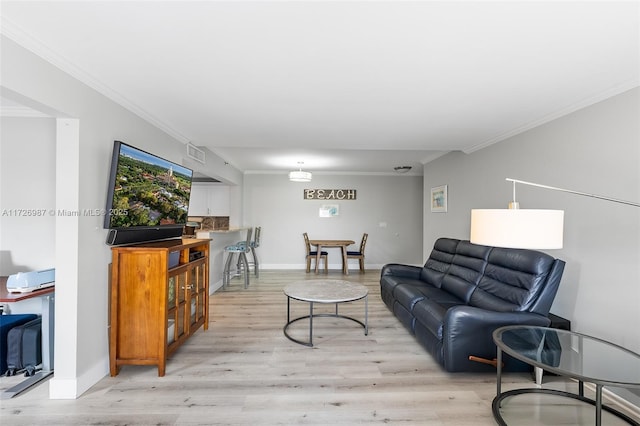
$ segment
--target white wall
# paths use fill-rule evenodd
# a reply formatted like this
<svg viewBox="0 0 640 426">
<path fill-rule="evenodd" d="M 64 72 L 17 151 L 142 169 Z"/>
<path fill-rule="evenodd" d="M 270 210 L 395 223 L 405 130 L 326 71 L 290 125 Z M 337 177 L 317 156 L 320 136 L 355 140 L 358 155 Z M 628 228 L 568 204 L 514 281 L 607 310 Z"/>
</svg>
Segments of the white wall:
<svg viewBox="0 0 640 426">
<path fill-rule="evenodd" d="M 295 269 L 305 267 L 305 249 L 302 233 L 306 231 L 311 239 L 350 239 L 356 241 L 356 248 L 365 232 L 369 234 L 365 255 L 365 265 L 370 268 L 376 268 L 391 262 L 398 262 L 423 265 L 424 261 L 422 251 L 422 178 L 418 176 L 389 176 L 327 175 L 315 173 L 310 183 L 297 183 L 289 181 L 286 174 L 247 174 L 244 180 L 244 224 L 248 226 L 262 226 L 261 246 L 259 250 L 261 265 L 267 269 Z M 327 189 L 357 189 L 357 199 L 348 201 L 303 200 L 304 188 Z M 337 217 L 319 218 L 319 207 L 324 204 L 339 204 L 339 213 Z M 332 269 L 341 269 L 341 259 L 339 249 L 329 249 L 329 264 Z M 353 260 L 350 269 L 357 268 L 357 261 Z M 386 227 L 379 227 L 382 222 L 386 223 Z"/>
<path fill-rule="evenodd" d="M 469 239 L 470 209 L 475 208 L 505 208 L 511 199 L 512 185 L 503 179 L 507 177 L 633 201 L 640 201 L 640 88 L 624 93 L 469 155 L 451 152 L 424 167 L 425 196 L 427 200 L 430 188 L 442 184 L 449 184 L 449 214 L 436 214 L 425 211 L 424 228 L 424 247 L 426 256 L 439 236 Z M 640 322 L 640 208 L 527 186 L 517 185 L 517 198 L 522 208 L 548 208 L 565 210 L 564 249 L 547 252 L 566 261 L 566 268 L 552 311 L 571 320 L 573 330 L 608 340 L 640 353 L 640 332 L 637 327 Z"/>
<path fill-rule="evenodd" d="M 55 164 L 52 160 L 55 156 L 55 120 L 51 118 L 9 118 L 5 117 L 0 119 L 0 192 L 0 275 L 4 276 L 20 272 L 52 268 L 55 264 L 55 217 L 50 212 L 55 209 Z"/>
<path fill-rule="evenodd" d="M 2 36 L 1 65 L 2 76 L 1 87 L 3 96 L 42 110 L 53 116 L 70 118 L 66 120 L 58 120 L 55 150 L 50 153 L 46 169 L 55 171 L 55 176 L 48 178 L 55 183 L 56 209 L 101 209 L 105 206 L 108 175 L 113 141 L 122 140 L 160 156 L 186 165 L 214 177 L 220 177 L 230 184 L 241 183 L 242 175 L 219 158 L 208 154 L 206 167 L 184 159 L 185 151 L 184 145 L 139 117 L 120 106 L 8 39 Z M 44 235 L 35 228 L 26 228 L 22 238 L 51 248 L 55 243 L 56 273 L 56 308 L 56 321 L 55 376 L 50 382 L 50 397 L 55 398 L 76 398 L 108 373 L 107 309 L 109 249 L 105 242 L 106 232 L 102 227 L 103 217 L 81 217 L 75 218 L 55 217 L 58 234 L 53 237 L 49 227 Z M 2 166 L 18 162 L 23 154 L 22 134 L 3 134 Z M 26 259 L 32 246 L 12 245 L 10 249 L 12 259 Z M 17 190 L 27 192 L 33 180 L 21 181 Z M 40 141 L 34 151 L 52 149 L 44 145 L 51 141 Z M 5 145 L 12 147 L 4 151 Z M 232 207 L 239 208 L 237 202 Z"/>
</svg>

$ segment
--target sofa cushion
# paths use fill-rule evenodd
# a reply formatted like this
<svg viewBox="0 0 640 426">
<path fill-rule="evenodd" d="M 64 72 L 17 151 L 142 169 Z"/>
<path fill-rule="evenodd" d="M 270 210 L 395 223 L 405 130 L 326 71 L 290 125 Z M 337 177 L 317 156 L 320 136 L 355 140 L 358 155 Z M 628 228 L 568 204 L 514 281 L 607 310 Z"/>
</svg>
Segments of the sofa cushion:
<svg viewBox="0 0 640 426">
<path fill-rule="evenodd" d="M 420 277 L 421 280 L 434 286 L 439 288 L 443 278 L 447 272 L 456 253 L 456 249 L 460 241 L 458 240 L 446 238 L 441 238 L 436 241 L 433 249 L 422 270 Z"/>
<path fill-rule="evenodd" d="M 413 311 L 419 302 L 427 300 L 447 306 L 451 306 L 459 304 L 464 304 L 464 302 L 445 290 L 430 286 L 423 283 L 415 282 L 417 283 L 404 283 L 397 286 L 394 290 L 393 296 L 397 302 L 414 315 Z"/>
<path fill-rule="evenodd" d="M 411 312 L 415 303 L 425 298 L 424 292 L 429 286 L 425 283 L 415 279 L 415 282 L 406 281 L 396 286 L 393 291 L 393 296 L 397 303 L 401 304 L 407 311 Z"/>
<path fill-rule="evenodd" d="M 403 277 L 398 277 L 390 275 L 386 276 L 381 276 L 380 282 L 381 286 L 381 291 L 384 293 L 392 293 L 396 286 L 400 284 L 407 279 Z"/>
<path fill-rule="evenodd" d="M 530 250 L 492 248 L 483 276 L 470 298 L 469 305 L 500 312 L 519 311 L 529 311 L 544 287 L 555 259 L 543 253 Z"/>
<path fill-rule="evenodd" d="M 465 302 L 469 301 L 472 294 L 481 278 L 485 268 L 488 256 L 491 251 L 490 247 L 475 245 L 467 241 L 461 241 L 457 246 L 456 253 L 452 259 L 450 268 L 447 273 L 443 278 L 441 288 L 454 295 Z"/>
<path fill-rule="evenodd" d="M 443 297 L 438 301 L 426 298 L 418 302 L 414 305 L 412 313 L 415 317 L 416 322 L 418 322 L 439 340 L 442 340 L 442 333 L 444 317 L 448 309 L 454 306 L 466 304 L 461 300 L 457 299 L 449 294 L 449 298 Z"/>
</svg>

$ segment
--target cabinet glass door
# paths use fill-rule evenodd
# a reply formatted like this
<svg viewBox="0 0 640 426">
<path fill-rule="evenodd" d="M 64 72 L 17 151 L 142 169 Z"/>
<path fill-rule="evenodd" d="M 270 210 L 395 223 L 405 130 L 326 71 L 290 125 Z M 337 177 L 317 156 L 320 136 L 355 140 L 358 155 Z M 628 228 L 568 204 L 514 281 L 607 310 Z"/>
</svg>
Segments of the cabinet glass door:
<svg viewBox="0 0 640 426">
<path fill-rule="evenodd" d="M 168 280 L 168 307 L 169 309 L 174 308 L 175 308 L 176 304 L 176 278 L 175 276 L 171 276 Z"/>
<path fill-rule="evenodd" d="M 198 291 L 199 285 L 199 274 L 198 272 L 201 266 L 195 266 L 191 271 L 191 290 L 190 313 L 190 323 L 194 324 L 198 321 L 197 312 Z"/>
<path fill-rule="evenodd" d="M 191 307 L 190 318 L 191 324 L 196 324 L 201 321 L 204 315 L 205 292 L 206 278 L 206 266 L 205 262 L 193 267 L 191 271 Z"/>
<path fill-rule="evenodd" d="M 185 333 L 186 328 L 185 317 L 185 305 L 187 304 L 188 284 L 188 277 L 187 272 L 183 272 L 177 276 L 178 283 L 177 302 L 176 329 L 176 334 L 178 339 L 182 337 Z"/>
<path fill-rule="evenodd" d="M 197 304 L 197 315 L 198 321 L 204 317 L 205 305 L 207 299 L 206 294 L 207 291 L 206 286 L 206 282 L 208 271 L 206 262 L 199 267 L 198 272 L 199 282 L 198 289 L 198 294 L 199 296 Z"/>
</svg>

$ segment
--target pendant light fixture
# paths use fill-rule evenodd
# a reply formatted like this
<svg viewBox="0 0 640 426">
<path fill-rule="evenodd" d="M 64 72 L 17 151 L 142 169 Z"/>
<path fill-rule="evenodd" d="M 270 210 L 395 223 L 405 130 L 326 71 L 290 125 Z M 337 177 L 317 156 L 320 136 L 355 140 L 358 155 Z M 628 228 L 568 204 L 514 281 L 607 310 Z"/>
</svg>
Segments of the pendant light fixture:
<svg viewBox="0 0 640 426">
<path fill-rule="evenodd" d="M 312 178 L 312 173 L 303 171 L 302 170 L 301 168 L 304 163 L 302 162 L 298 162 L 299 168 L 299 170 L 289 172 L 289 180 L 295 182 L 310 182 Z"/>
</svg>

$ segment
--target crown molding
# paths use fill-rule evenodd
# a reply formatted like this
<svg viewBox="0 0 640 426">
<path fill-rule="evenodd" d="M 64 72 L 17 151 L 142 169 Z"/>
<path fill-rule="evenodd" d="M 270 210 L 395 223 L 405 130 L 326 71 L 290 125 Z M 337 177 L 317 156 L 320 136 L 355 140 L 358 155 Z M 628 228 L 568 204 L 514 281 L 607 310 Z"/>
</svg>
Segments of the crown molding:
<svg viewBox="0 0 640 426">
<path fill-rule="evenodd" d="M 25 106 L 0 106 L 0 117 L 17 118 L 54 118 L 49 115 Z"/>
<path fill-rule="evenodd" d="M 462 150 L 465 154 L 469 154 L 534 128 L 569 114 L 627 91 L 640 86 L 640 79 L 633 79 L 597 94 L 593 96 L 574 103 L 553 113 L 536 120 L 527 123 L 508 132 L 502 134 L 490 139 Z"/>
<path fill-rule="evenodd" d="M 344 171 L 312 171 L 313 175 L 324 176 L 385 176 L 406 177 L 410 176 L 414 177 L 423 175 L 421 168 L 419 171 L 412 171 L 407 173 L 401 174 L 393 171 L 389 172 L 366 172 Z M 288 175 L 289 171 L 273 170 L 247 170 L 242 172 L 245 175 Z"/>
<path fill-rule="evenodd" d="M 53 50 L 44 43 L 28 33 L 20 27 L 2 15 L 0 18 L 0 33 L 24 48 L 28 50 L 96 91 L 114 102 L 120 105 L 179 141 L 185 144 L 189 142 L 189 138 L 146 111 L 122 95 L 77 66 L 64 57 Z"/>
</svg>

